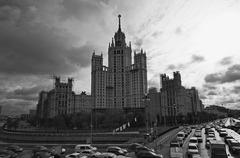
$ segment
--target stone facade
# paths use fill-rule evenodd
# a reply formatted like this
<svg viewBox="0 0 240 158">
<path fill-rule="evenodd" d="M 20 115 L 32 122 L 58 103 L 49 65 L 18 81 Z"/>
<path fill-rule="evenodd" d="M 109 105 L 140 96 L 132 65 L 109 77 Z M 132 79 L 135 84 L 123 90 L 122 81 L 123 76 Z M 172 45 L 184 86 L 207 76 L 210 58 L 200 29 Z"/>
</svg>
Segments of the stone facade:
<svg viewBox="0 0 240 158">
<path fill-rule="evenodd" d="M 134 62 L 132 65 L 132 53 L 131 42 L 127 46 L 125 39 L 125 34 L 121 31 L 120 16 L 119 14 L 119 25 L 118 30 L 115 34 L 112 40 L 111 45 L 109 42 L 108 53 L 108 67 L 103 65 L 103 55 L 96 55 L 94 51 L 92 58 L 91 86 L 91 92 L 93 99 L 93 107 L 96 109 L 121 108 L 141 108 L 145 106 L 141 98 L 147 93 L 147 74 L 146 53 L 142 50 L 138 53 L 134 52 Z"/>
<path fill-rule="evenodd" d="M 37 116 L 40 118 L 52 118 L 58 115 L 68 115 L 74 113 L 91 110 L 91 96 L 86 94 L 87 93 L 83 92 L 79 95 L 74 93 L 72 89 L 73 87 L 73 80 L 72 78 L 68 78 L 68 82 L 65 83 L 60 81 L 60 77 L 56 77 L 55 80 L 55 87 L 51 90 L 49 92 L 41 91 L 39 95 L 39 100 L 37 106 Z"/>
</svg>

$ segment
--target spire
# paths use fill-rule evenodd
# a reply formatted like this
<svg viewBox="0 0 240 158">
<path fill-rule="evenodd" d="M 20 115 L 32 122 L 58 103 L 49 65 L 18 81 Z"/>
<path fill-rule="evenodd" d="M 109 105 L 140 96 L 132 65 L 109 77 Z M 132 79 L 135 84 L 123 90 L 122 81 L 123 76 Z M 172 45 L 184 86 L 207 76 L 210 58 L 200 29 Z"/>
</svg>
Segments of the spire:
<svg viewBox="0 0 240 158">
<path fill-rule="evenodd" d="M 121 31 L 121 18 L 120 20 L 121 16 L 120 14 L 118 15 L 119 21 L 119 26 L 118 30 Z"/>
</svg>

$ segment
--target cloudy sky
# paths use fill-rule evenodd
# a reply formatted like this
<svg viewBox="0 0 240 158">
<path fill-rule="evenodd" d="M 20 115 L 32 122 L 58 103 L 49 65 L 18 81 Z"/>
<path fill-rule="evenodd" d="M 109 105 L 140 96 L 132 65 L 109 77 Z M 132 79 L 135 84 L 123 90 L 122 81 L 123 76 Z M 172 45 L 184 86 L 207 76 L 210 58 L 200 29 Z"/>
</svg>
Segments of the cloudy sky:
<svg viewBox="0 0 240 158">
<path fill-rule="evenodd" d="M 222 105 L 227 107 L 240 109 L 240 21 L 240 0 L 130 0 L 37 0 L 0 0 L 0 103 L 5 114 L 17 114 L 26 112 L 31 108 L 35 108 L 38 97 L 38 93 L 42 90 L 50 90 L 53 86 L 52 75 L 58 75 L 65 79 L 69 77 L 74 77 L 74 90 L 78 93 L 82 91 L 90 92 L 90 80 L 91 76 L 90 67 L 91 55 L 94 50 L 98 53 L 103 53 L 107 66 L 107 47 L 118 26 L 117 14 L 122 14 L 122 29 L 125 33 L 127 40 L 132 42 L 133 49 L 138 50 L 142 48 L 147 51 L 148 63 L 148 73 L 149 87 L 160 87 L 159 73 L 165 73 L 172 77 L 172 71 L 181 71 L 183 84 L 187 87 L 196 86 L 205 105 L 215 104 Z"/>
</svg>

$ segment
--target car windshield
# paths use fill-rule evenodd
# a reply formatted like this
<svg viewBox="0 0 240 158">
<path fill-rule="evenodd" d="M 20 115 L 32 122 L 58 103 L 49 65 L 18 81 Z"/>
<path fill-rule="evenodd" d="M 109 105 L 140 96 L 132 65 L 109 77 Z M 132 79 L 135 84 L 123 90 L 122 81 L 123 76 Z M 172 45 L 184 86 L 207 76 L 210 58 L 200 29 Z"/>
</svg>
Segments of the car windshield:
<svg viewBox="0 0 240 158">
<path fill-rule="evenodd" d="M 197 147 L 195 146 L 189 146 L 189 149 L 197 150 Z"/>
<path fill-rule="evenodd" d="M 179 147 L 179 144 L 177 143 L 172 143 L 171 142 L 170 147 Z"/>
<path fill-rule="evenodd" d="M 178 134 L 177 137 L 184 137 L 184 134 Z"/>
<path fill-rule="evenodd" d="M 190 141 L 188 142 L 193 143 L 197 143 L 198 141 L 194 139 L 190 139 Z"/>
<path fill-rule="evenodd" d="M 233 142 L 232 144 L 233 146 L 237 146 L 240 147 L 240 143 L 238 142 Z"/>
</svg>

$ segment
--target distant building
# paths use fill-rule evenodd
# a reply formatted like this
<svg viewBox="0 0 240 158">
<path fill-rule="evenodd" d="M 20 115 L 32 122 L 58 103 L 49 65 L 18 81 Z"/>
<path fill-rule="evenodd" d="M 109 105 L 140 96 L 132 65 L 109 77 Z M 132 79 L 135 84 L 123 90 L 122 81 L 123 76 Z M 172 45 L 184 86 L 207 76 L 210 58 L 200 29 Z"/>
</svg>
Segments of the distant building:
<svg viewBox="0 0 240 158">
<path fill-rule="evenodd" d="M 173 79 L 169 79 L 169 77 L 165 74 L 161 75 L 162 88 L 161 89 L 161 98 L 162 102 L 163 114 L 164 116 L 168 116 L 172 117 L 176 116 L 180 114 L 185 115 L 192 112 L 191 100 L 191 96 L 183 86 L 182 87 L 181 77 L 180 73 L 178 71 L 173 73 Z"/>
<path fill-rule="evenodd" d="M 91 80 L 91 91 L 93 102 L 93 107 L 96 109 L 121 108 L 129 109 L 134 108 L 144 108 L 145 106 L 141 98 L 147 93 L 147 74 L 146 53 L 142 50 L 138 53 L 134 52 L 134 63 L 132 63 L 132 52 L 131 43 L 127 44 L 125 40 L 125 34 L 121 31 L 120 14 L 119 16 L 119 23 L 118 30 L 115 34 L 112 40 L 111 45 L 109 42 L 108 53 L 108 67 L 103 65 L 103 55 L 96 55 L 95 52 L 93 53 L 91 67 L 92 65 Z"/>
<path fill-rule="evenodd" d="M 40 118 L 44 118 L 46 113 L 48 112 L 46 110 L 47 106 L 46 108 L 47 100 L 48 92 L 44 91 L 41 91 L 39 94 L 39 98 L 37 106 L 37 117 Z"/>
<path fill-rule="evenodd" d="M 49 110 L 49 114 L 50 118 L 59 115 L 63 115 L 70 114 L 74 112 L 74 93 L 72 90 L 72 84 L 73 80 L 72 78 L 68 78 L 68 82 L 64 83 L 65 82 L 60 82 L 60 77 L 56 77 L 55 80 L 55 88 L 51 90 L 48 94 L 48 102 L 47 102 Z"/>
<path fill-rule="evenodd" d="M 59 115 L 67 115 L 83 111 L 89 111 L 91 108 L 92 104 L 92 100 L 90 95 L 88 95 L 84 92 L 83 92 L 79 95 L 74 93 L 72 89 L 73 89 L 73 79 L 68 77 L 68 81 L 66 83 L 60 81 L 60 77 L 55 77 L 55 85 L 53 89 L 48 92 L 43 91 L 39 93 L 39 98 L 37 106 L 37 114 L 38 118 L 52 118 Z"/>
<path fill-rule="evenodd" d="M 206 112 L 212 114 L 216 114 L 214 115 L 220 116 L 227 117 L 228 113 L 227 115 L 227 110 L 220 110 L 224 108 L 221 107 L 212 105 L 212 106 L 207 107 L 203 110 Z"/>
<path fill-rule="evenodd" d="M 30 117 L 35 117 L 36 116 L 36 112 L 38 112 L 34 109 L 30 109 L 29 112 Z"/>
<path fill-rule="evenodd" d="M 166 74 L 162 74 L 161 77 L 161 87 L 160 92 L 157 92 L 156 88 L 153 88 L 149 89 L 148 98 L 149 96 L 150 102 L 149 100 L 148 112 L 147 116 L 149 116 L 149 120 L 153 125 L 153 122 L 164 123 L 171 121 L 178 116 L 186 116 L 189 112 L 189 114 L 196 115 L 198 111 L 199 112 L 203 111 L 203 105 L 200 99 L 199 98 L 198 91 L 193 87 L 190 89 L 186 89 L 186 88 L 182 86 L 181 76 L 179 72 L 178 71 L 173 73 L 173 77 L 171 80 Z"/>
<path fill-rule="evenodd" d="M 148 95 L 149 101 L 148 106 L 147 110 L 148 109 L 147 113 L 148 119 L 152 126 L 155 123 L 160 123 L 161 121 L 162 114 L 161 111 L 161 101 L 160 92 L 157 91 L 157 88 L 153 87 L 149 89 Z"/>
<path fill-rule="evenodd" d="M 202 104 L 201 100 L 199 98 L 198 92 L 195 87 L 190 88 L 192 89 L 187 89 L 188 93 L 189 93 L 191 98 L 192 111 L 196 116 L 197 112 L 199 112 L 203 111 Z"/>
<path fill-rule="evenodd" d="M 30 119 L 30 114 L 21 114 L 20 117 L 21 120 L 26 120 Z"/>
<path fill-rule="evenodd" d="M 87 95 L 86 92 L 81 92 L 83 93 L 74 96 L 74 111 L 75 113 L 87 111 L 91 111 L 92 107 L 92 99 L 91 95 Z"/>
</svg>

